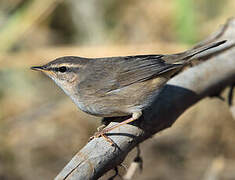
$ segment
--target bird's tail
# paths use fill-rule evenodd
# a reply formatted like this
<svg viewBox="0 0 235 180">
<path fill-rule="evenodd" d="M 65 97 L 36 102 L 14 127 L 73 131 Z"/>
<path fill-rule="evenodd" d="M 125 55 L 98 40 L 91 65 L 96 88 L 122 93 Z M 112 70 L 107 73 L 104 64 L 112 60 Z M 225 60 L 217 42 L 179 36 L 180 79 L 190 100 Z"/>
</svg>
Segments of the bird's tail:
<svg viewBox="0 0 235 180">
<path fill-rule="evenodd" d="M 161 58 L 166 61 L 168 63 L 181 63 L 185 61 L 187 62 L 188 61 L 194 59 L 195 55 L 197 55 L 203 52 L 216 47 L 221 45 L 222 44 L 223 44 L 227 41 L 225 40 L 221 41 L 215 42 L 208 44 L 207 44 L 203 46 L 195 48 L 193 48 L 184 52 L 175 54 L 167 55 L 166 55 Z"/>
</svg>

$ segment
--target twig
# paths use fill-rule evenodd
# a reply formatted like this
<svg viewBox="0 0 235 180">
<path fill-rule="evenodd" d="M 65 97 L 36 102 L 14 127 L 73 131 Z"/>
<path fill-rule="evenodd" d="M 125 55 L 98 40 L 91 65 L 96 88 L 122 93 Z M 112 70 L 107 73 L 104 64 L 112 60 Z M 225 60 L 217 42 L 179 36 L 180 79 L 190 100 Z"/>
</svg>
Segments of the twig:
<svg viewBox="0 0 235 180">
<path fill-rule="evenodd" d="M 140 148 L 141 147 L 137 146 L 137 155 L 134 160 L 131 164 L 123 178 L 125 180 L 131 180 L 136 172 L 138 168 L 139 169 L 142 171 L 143 169 L 143 161 L 141 157 L 140 156 Z"/>
</svg>

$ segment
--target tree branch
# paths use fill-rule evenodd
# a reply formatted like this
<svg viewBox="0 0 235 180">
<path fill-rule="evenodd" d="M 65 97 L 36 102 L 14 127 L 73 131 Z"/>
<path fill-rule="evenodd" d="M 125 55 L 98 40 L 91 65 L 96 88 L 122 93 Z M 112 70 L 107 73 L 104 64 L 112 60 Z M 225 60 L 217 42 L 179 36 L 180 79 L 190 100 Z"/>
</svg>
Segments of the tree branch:
<svg viewBox="0 0 235 180">
<path fill-rule="evenodd" d="M 102 176 L 106 172 L 114 168 L 119 165 L 130 151 L 140 143 L 154 135 L 156 133 L 171 126 L 184 111 L 201 99 L 207 96 L 214 94 L 214 92 L 219 92 L 227 86 L 235 82 L 235 19 L 230 19 L 222 28 L 205 40 L 198 44 L 197 46 L 201 46 L 208 43 L 220 40 L 229 40 L 223 45 L 215 48 L 208 52 L 203 54 L 198 57 L 204 60 L 210 58 L 210 60 L 188 69 L 171 79 L 165 86 L 158 97 L 155 100 L 152 106 L 145 110 L 142 117 L 137 121 L 131 125 L 127 124 L 111 131 L 108 135 L 117 145 L 117 147 L 113 147 L 106 141 L 102 138 L 95 138 L 84 146 L 73 158 L 59 174 L 55 179 L 57 180 L 90 179 L 96 179 Z M 112 122 L 109 126 L 116 124 L 118 122 Z"/>
</svg>

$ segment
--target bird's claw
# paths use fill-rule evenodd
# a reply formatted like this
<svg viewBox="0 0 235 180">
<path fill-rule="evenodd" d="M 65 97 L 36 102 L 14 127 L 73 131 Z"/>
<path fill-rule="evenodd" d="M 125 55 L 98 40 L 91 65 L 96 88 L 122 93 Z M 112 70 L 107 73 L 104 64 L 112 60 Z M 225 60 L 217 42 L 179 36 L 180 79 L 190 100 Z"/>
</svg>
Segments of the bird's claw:
<svg viewBox="0 0 235 180">
<path fill-rule="evenodd" d="M 115 144 L 112 139 L 108 137 L 105 133 L 107 133 L 103 130 L 99 132 L 96 132 L 95 134 L 89 138 L 89 141 L 94 140 L 92 139 L 102 137 L 112 146 L 116 145 Z"/>
</svg>

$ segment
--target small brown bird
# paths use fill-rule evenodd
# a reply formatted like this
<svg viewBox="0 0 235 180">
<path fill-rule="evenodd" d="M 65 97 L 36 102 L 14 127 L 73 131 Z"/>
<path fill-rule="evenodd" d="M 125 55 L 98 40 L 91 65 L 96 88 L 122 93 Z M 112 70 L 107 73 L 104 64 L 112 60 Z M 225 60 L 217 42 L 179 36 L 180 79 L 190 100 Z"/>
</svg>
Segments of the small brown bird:
<svg viewBox="0 0 235 180">
<path fill-rule="evenodd" d="M 101 58 L 86 58 L 71 56 L 61 57 L 42 66 L 31 67 L 30 69 L 42 71 L 53 80 L 54 80 L 57 85 L 63 89 L 65 93 L 69 96 L 80 109 L 92 115 L 104 117 L 112 117 L 132 115 L 132 117 L 112 127 L 104 129 L 96 134 L 95 137 L 104 136 L 104 134 L 113 129 L 122 125 L 133 121 L 139 118 L 142 114 L 143 109 L 150 106 L 155 97 L 159 94 L 160 90 L 163 86 L 172 76 L 193 59 L 195 55 L 225 43 L 225 41 L 221 41 L 219 42 L 213 43 L 197 48 L 192 49 L 181 53 L 169 55 L 143 55 Z"/>
</svg>

